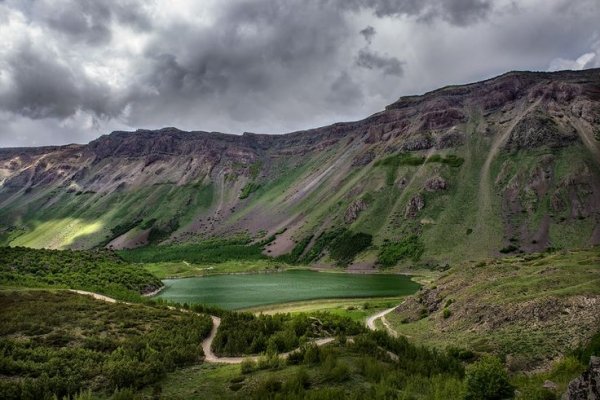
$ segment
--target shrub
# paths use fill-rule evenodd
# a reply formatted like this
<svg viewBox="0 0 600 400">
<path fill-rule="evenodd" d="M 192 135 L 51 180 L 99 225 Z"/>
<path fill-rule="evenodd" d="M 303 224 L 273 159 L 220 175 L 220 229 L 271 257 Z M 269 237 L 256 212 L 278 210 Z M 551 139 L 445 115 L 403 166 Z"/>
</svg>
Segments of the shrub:
<svg viewBox="0 0 600 400">
<path fill-rule="evenodd" d="M 277 258 L 284 262 L 290 263 L 294 263 L 300 261 L 301 256 L 312 239 L 314 235 L 310 235 L 305 237 L 297 243 L 293 249 L 292 249 L 291 253 L 283 255 Z"/>
<path fill-rule="evenodd" d="M 443 311 L 443 318 L 446 319 L 450 317 L 452 313 L 451 312 L 448 308 L 444 308 Z"/>
<path fill-rule="evenodd" d="M 459 167 L 464 163 L 464 159 L 455 155 L 448 155 L 448 156 L 441 161 L 441 162 L 449 165 L 452 167 Z"/>
<path fill-rule="evenodd" d="M 229 389 L 233 391 L 237 391 L 241 389 L 243 386 L 243 384 L 238 382 L 237 383 L 233 383 L 229 385 Z"/>
<path fill-rule="evenodd" d="M 249 182 L 243 187 L 239 196 L 239 199 L 243 199 L 247 198 L 251 194 L 256 191 L 260 188 L 260 184 L 258 184 L 254 182 Z"/>
<path fill-rule="evenodd" d="M 401 241 L 393 243 L 387 243 L 382 246 L 378 256 L 378 263 L 385 267 L 390 267 L 395 265 L 400 261 L 409 258 L 415 262 L 419 260 L 425 249 L 424 245 L 417 235 L 410 235 Z"/>
<path fill-rule="evenodd" d="M 242 374 L 248 374 L 252 372 L 256 369 L 256 362 L 249 358 L 245 358 L 240 365 L 240 370 Z"/>
<path fill-rule="evenodd" d="M 21 247 L 0 247 L 0 284 L 7 284 L 11 286 L 40 287 L 47 287 L 54 286 L 81 289 L 102 293 L 125 300 L 139 298 L 139 293 L 146 291 L 151 291 L 161 287 L 162 283 L 159 279 L 144 269 L 134 265 L 128 264 L 118 257 L 114 252 L 106 250 L 86 251 L 35 249 Z"/>
<path fill-rule="evenodd" d="M 480 360 L 467 367 L 466 372 L 466 400 L 491 400 L 512 399 L 514 396 L 514 388 L 509 382 L 508 375 L 504 367 L 501 362 L 497 357 L 486 355 Z"/>
<path fill-rule="evenodd" d="M 338 265 L 346 266 L 354 260 L 355 256 L 370 246 L 372 242 L 372 235 L 360 232 L 354 233 L 346 229 L 342 234 L 338 236 L 329 244 L 330 256 L 336 261 Z"/>
<path fill-rule="evenodd" d="M 146 263 L 180 261 L 185 261 L 198 264 L 207 263 L 219 263 L 231 260 L 255 260 L 268 258 L 262 254 L 262 245 L 258 243 L 251 244 L 250 239 L 244 238 L 238 239 L 213 239 L 194 244 L 162 245 L 158 246 L 154 245 L 119 251 L 119 256 L 129 262 L 138 263 Z"/>
<path fill-rule="evenodd" d="M 507 254 L 507 253 L 511 253 L 519 249 L 518 248 L 518 247 L 512 244 L 509 245 L 504 247 L 505 248 L 500 249 L 500 253 Z"/>
</svg>

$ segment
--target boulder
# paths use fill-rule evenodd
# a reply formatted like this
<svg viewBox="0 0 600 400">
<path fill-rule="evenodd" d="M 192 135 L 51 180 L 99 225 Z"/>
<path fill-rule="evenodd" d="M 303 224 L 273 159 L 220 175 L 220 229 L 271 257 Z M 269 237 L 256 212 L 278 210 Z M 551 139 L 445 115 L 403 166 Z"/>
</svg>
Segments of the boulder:
<svg viewBox="0 0 600 400">
<path fill-rule="evenodd" d="M 350 224 L 356 220 L 361 211 L 365 210 L 367 208 L 367 204 L 361 199 L 359 199 L 351 203 L 347 209 L 344 216 L 344 221 L 348 224 Z"/>
<path fill-rule="evenodd" d="M 425 207 L 425 203 L 424 199 L 422 195 L 418 194 L 411 198 L 406 207 L 405 212 L 405 217 L 410 218 L 414 218 L 418 213 L 421 210 Z"/>
<path fill-rule="evenodd" d="M 430 192 L 435 192 L 443 190 L 446 190 L 448 186 L 447 182 L 442 177 L 438 176 L 428 179 L 425 183 L 425 190 L 426 190 Z"/>
<path fill-rule="evenodd" d="M 590 363 L 588 369 L 581 374 L 582 375 L 576 378 L 569 383 L 568 388 L 562 399 L 565 400 L 600 400 L 600 357 L 591 356 Z"/>
</svg>

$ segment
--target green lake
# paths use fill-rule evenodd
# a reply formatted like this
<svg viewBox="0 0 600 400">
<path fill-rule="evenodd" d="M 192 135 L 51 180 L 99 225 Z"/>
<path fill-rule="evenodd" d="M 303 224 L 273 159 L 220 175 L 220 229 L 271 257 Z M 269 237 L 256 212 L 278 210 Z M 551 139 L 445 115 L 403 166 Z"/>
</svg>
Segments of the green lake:
<svg viewBox="0 0 600 400">
<path fill-rule="evenodd" d="M 239 309 L 257 306 L 313 299 L 379 297 L 408 295 L 417 291 L 421 287 L 406 275 L 378 274 L 359 274 L 329 273 L 301 270 L 293 270 L 278 273 L 260 274 L 219 275 L 200 277 L 164 280 L 165 289 L 155 297 L 181 303 L 199 303 L 217 306 L 226 309 Z"/>
</svg>

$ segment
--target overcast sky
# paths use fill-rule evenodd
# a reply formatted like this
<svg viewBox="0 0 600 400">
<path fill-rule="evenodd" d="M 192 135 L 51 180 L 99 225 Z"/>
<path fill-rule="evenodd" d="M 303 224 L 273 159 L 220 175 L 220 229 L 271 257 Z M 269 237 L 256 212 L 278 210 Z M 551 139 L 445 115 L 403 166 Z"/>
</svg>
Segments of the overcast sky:
<svg viewBox="0 0 600 400">
<path fill-rule="evenodd" d="M 174 126 L 181 129 L 228 132 L 282 133 L 361 118 L 378 111 L 402 95 L 417 94 L 449 84 L 464 83 L 488 78 L 510 70 L 580 69 L 600 66 L 600 0 L 201 0 L 0 0 L 0 146 L 28 146 L 86 142 L 113 130 Z"/>
</svg>

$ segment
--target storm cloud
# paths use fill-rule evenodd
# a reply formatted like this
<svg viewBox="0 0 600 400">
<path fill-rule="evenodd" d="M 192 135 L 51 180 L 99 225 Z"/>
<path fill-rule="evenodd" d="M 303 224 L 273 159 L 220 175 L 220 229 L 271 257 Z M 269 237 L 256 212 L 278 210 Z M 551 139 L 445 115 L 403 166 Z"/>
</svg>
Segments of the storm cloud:
<svg viewBox="0 0 600 400">
<path fill-rule="evenodd" d="M 527 0 L 522 2 L 479 0 L 293 0 L 174 1 L 110 0 L 0 0 L 0 146 L 16 146 L 86 142 L 113 129 L 159 128 L 165 126 L 208 131 L 282 133 L 339 121 L 359 119 L 379 110 L 402 95 L 420 93 L 444 85 L 484 79 L 508 70 L 523 69 L 541 70 L 600 66 L 600 6 L 596 0 Z"/>
</svg>

